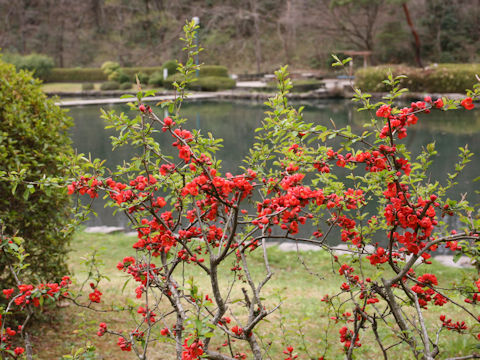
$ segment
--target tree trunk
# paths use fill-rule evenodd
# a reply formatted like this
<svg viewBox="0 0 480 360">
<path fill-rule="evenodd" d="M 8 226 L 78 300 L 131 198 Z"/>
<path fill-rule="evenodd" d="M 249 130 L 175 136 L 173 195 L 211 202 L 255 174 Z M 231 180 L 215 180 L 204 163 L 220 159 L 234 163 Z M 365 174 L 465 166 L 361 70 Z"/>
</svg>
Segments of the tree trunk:
<svg viewBox="0 0 480 360">
<path fill-rule="evenodd" d="M 260 32 L 259 19 L 256 0 L 250 0 L 250 4 L 251 10 L 253 14 L 254 22 L 255 45 L 255 51 L 256 63 L 257 73 L 261 73 L 262 52 L 261 54 Z"/>
<path fill-rule="evenodd" d="M 103 12 L 102 7 L 101 0 L 91 0 L 91 11 L 93 15 L 94 20 L 96 29 L 97 32 L 101 32 L 103 28 Z"/>
<path fill-rule="evenodd" d="M 424 67 L 421 60 L 420 47 L 420 40 L 417 32 L 414 26 L 409 13 L 408 7 L 406 3 L 403 3 L 402 6 L 403 9 L 406 17 L 407 22 L 409 26 L 415 41 L 415 59 L 418 66 L 422 68 Z"/>
<path fill-rule="evenodd" d="M 65 20 L 62 18 L 60 25 L 57 41 L 56 51 L 58 62 L 58 66 L 61 68 L 65 67 L 64 66 L 64 38 L 65 24 Z"/>
</svg>

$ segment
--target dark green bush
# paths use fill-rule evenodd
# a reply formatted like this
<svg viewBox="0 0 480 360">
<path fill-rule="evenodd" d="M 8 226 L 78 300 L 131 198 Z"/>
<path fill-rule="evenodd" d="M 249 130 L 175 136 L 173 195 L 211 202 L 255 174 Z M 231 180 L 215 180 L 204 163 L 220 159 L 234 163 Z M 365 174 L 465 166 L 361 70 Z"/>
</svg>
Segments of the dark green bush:
<svg viewBox="0 0 480 360">
<path fill-rule="evenodd" d="M 211 76 L 218 77 L 228 77 L 228 70 L 226 67 L 218 65 L 204 65 L 200 68 L 199 75 L 201 77 L 213 77 Z"/>
<path fill-rule="evenodd" d="M 141 84 L 148 84 L 150 76 L 147 74 L 143 72 L 140 72 L 136 74 Z"/>
<path fill-rule="evenodd" d="M 133 84 L 129 82 L 123 82 L 125 83 L 121 83 L 119 87 L 120 90 L 129 90 L 131 89 Z"/>
<path fill-rule="evenodd" d="M 66 177 L 72 165 L 70 161 L 73 157 L 68 130 L 73 124 L 72 120 L 57 106 L 43 94 L 37 81 L 28 73 L 21 71 L 17 73 L 13 65 L 7 64 L 0 60 L 0 216 L 0 221 L 5 228 L 6 235 L 11 236 L 15 235 L 25 238 L 25 251 L 31 255 L 26 260 L 30 265 L 22 274 L 22 281 L 34 278 L 53 281 L 66 274 L 68 270 L 65 263 L 67 251 L 68 240 L 62 230 L 70 217 L 71 209 L 66 189 L 62 187 L 41 186 L 37 183 L 44 177 Z M 6 289 L 14 282 L 3 258 L 0 257 L 0 282 Z M 18 182 L 13 179 L 14 172 L 20 173 L 23 181 Z"/>
<path fill-rule="evenodd" d="M 102 64 L 101 69 L 108 77 L 108 80 L 116 80 L 117 73 L 120 69 L 120 64 L 116 62 L 112 61 L 107 61 Z"/>
<path fill-rule="evenodd" d="M 107 61 L 103 63 L 101 67 L 102 71 L 106 74 L 109 81 L 115 81 L 121 84 L 126 83 L 130 83 L 132 79 L 131 78 L 128 74 L 121 69 L 119 63 L 111 61 Z"/>
<path fill-rule="evenodd" d="M 155 67 L 125 67 L 120 69 L 124 72 L 133 79 L 134 79 L 136 74 L 141 73 L 145 73 L 146 75 L 150 75 L 154 73 L 155 72 L 162 71 L 162 67 L 157 66 Z"/>
<path fill-rule="evenodd" d="M 109 90 L 118 90 L 120 87 L 120 83 L 116 81 L 108 81 L 101 84 L 100 89 L 104 91 Z"/>
<path fill-rule="evenodd" d="M 156 72 L 155 72 L 150 76 L 148 84 L 154 86 L 162 86 L 163 84 L 163 73 L 159 71 L 158 71 Z"/>
<path fill-rule="evenodd" d="M 113 75 L 113 80 L 119 82 L 120 84 L 129 83 L 131 84 L 132 83 L 132 79 L 129 75 L 124 72 L 120 70 L 121 71 L 116 72 L 115 75 L 114 77 Z"/>
<path fill-rule="evenodd" d="M 99 68 L 53 68 L 49 74 L 40 78 L 46 82 L 99 82 L 108 80 L 108 76 Z M 131 68 L 120 68 L 120 70 L 126 74 L 131 80 L 135 79 L 135 75 L 141 72 L 147 75 L 153 74 L 155 72 L 162 72 L 162 67 L 133 67 Z"/>
<path fill-rule="evenodd" d="M 177 68 L 178 64 L 176 60 L 167 60 L 162 66 L 162 77 L 163 75 L 163 69 L 167 69 L 168 71 L 168 76 L 170 76 L 175 74 L 178 72 Z"/>
<path fill-rule="evenodd" d="M 99 82 L 107 80 L 107 75 L 99 68 L 54 68 L 48 75 L 40 78 L 46 82 Z"/>
<path fill-rule="evenodd" d="M 6 54 L 3 58 L 4 61 L 15 65 L 17 70 L 25 70 L 32 71 L 35 77 L 42 78 L 46 77 L 50 73 L 54 66 L 54 62 L 52 58 L 46 55 L 33 53 L 28 55 L 24 56 L 17 54 Z"/>
<path fill-rule="evenodd" d="M 87 91 L 94 90 L 94 84 L 90 82 L 85 82 L 87 83 L 82 83 L 82 91 Z"/>
<path fill-rule="evenodd" d="M 177 74 L 171 75 L 165 80 L 164 79 L 163 86 L 167 89 L 174 89 L 173 83 L 176 82 L 180 83 L 184 78 L 182 74 L 178 73 Z"/>
<path fill-rule="evenodd" d="M 383 82 L 391 71 L 394 76 L 402 75 L 406 75 L 407 79 L 402 79 L 401 86 L 408 88 L 411 91 L 423 92 L 450 93 L 464 93 L 466 89 L 472 88 L 476 81 L 475 75 L 480 73 L 480 64 L 440 64 L 438 66 L 422 69 L 398 65 L 386 65 L 358 70 L 355 74 L 355 79 L 356 85 L 364 91 L 375 92 L 383 92 L 388 90 Z"/>
<path fill-rule="evenodd" d="M 207 77 L 200 77 L 193 83 L 189 84 L 188 88 L 192 90 L 203 91 L 215 91 L 231 89 L 235 87 L 236 81 L 232 79 L 227 77 L 222 77 L 211 76 Z M 164 87 L 168 89 L 172 89 L 175 87 L 171 84 L 176 81 L 179 82 L 183 80 L 183 75 L 179 74 L 177 74 L 168 77 L 164 83 Z"/>
</svg>

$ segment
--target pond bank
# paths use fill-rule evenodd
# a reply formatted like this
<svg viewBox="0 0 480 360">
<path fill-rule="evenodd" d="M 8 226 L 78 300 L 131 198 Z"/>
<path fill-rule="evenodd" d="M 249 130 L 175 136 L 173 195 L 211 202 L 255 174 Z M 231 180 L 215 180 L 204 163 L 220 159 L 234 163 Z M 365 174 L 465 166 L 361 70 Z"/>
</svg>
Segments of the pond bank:
<svg viewBox="0 0 480 360">
<path fill-rule="evenodd" d="M 213 92 L 191 92 L 187 99 L 190 101 L 213 100 L 219 99 L 232 100 L 248 100 L 265 101 L 274 96 L 276 94 L 267 88 L 267 83 L 257 82 L 237 82 L 237 87 L 232 90 Z M 137 95 L 134 91 L 127 91 L 116 90 L 112 91 L 93 91 L 71 92 L 45 92 L 49 96 L 57 96 L 61 99 L 55 104 L 64 107 L 94 105 L 115 104 L 119 104 L 131 102 L 132 98 L 120 99 L 120 96 L 126 94 Z M 351 79 L 323 79 L 324 87 L 315 90 L 306 92 L 291 92 L 287 97 L 293 100 L 341 99 L 351 99 L 353 95 Z M 399 97 L 399 99 L 407 101 L 417 101 L 422 99 L 427 95 L 435 99 L 445 96 L 454 99 L 460 99 L 466 96 L 463 94 L 455 93 L 445 94 L 417 92 L 412 92 Z M 172 91 L 157 91 L 156 96 L 144 98 L 145 102 L 155 102 L 175 99 L 176 94 Z M 371 93 L 373 99 L 380 100 L 387 93 Z"/>
<path fill-rule="evenodd" d="M 275 93 L 239 90 L 228 90 L 230 91 L 210 92 L 192 92 L 188 97 L 188 101 L 217 100 L 250 100 L 265 101 L 274 96 Z M 345 90 L 345 89 L 332 92 L 327 89 L 318 89 L 318 90 L 302 93 L 291 93 L 286 96 L 292 100 L 306 100 L 329 99 L 351 99 L 354 95 L 352 91 Z M 131 102 L 135 98 L 128 98 L 120 99 L 121 94 L 117 94 L 117 97 L 103 98 L 84 98 L 68 100 L 64 98 L 54 103 L 58 106 L 63 107 L 111 104 L 119 104 Z M 415 101 L 422 100 L 427 94 L 434 99 L 445 97 L 452 99 L 463 99 L 465 95 L 456 93 L 448 94 L 409 93 L 399 97 L 400 100 L 409 101 Z M 143 98 L 144 102 L 156 102 L 168 100 L 172 100 L 177 96 L 172 93 Z M 372 98 L 376 100 L 381 100 L 385 93 L 372 93 Z M 60 93 L 56 95 L 62 97 Z M 78 93 L 77 97 L 82 97 Z"/>
</svg>

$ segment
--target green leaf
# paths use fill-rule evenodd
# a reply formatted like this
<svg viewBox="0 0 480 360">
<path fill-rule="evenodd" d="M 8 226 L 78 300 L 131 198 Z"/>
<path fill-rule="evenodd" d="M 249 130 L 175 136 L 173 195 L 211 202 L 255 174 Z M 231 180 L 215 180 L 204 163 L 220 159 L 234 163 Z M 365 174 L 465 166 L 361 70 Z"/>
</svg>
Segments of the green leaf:
<svg viewBox="0 0 480 360">
<path fill-rule="evenodd" d="M 129 277 L 124 283 L 122 287 L 121 293 L 123 294 L 125 289 L 127 285 L 131 279 L 131 277 Z"/>
<path fill-rule="evenodd" d="M 459 260 L 462 255 L 462 253 L 460 252 L 458 252 L 454 255 L 453 260 L 455 263 L 459 261 Z"/>
<path fill-rule="evenodd" d="M 11 191 L 12 195 L 16 195 L 15 194 L 18 184 L 17 182 L 13 182 L 12 184 L 12 188 Z"/>
</svg>

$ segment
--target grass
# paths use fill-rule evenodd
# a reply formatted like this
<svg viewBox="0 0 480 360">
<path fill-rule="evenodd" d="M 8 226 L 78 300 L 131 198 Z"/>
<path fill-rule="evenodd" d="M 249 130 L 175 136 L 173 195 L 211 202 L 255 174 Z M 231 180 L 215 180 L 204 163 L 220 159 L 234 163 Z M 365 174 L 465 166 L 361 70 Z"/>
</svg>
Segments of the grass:
<svg viewBox="0 0 480 360">
<path fill-rule="evenodd" d="M 268 252 L 274 276 L 265 289 L 265 305 L 270 309 L 282 302 L 282 306 L 268 318 L 256 332 L 270 350 L 271 358 L 276 360 L 286 346 L 291 345 L 301 352 L 300 358 L 306 358 L 304 350 L 308 349 L 310 358 L 317 358 L 323 354 L 325 348 L 329 347 L 327 359 L 343 359 L 342 350 L 338 340 L 338 329 L 344 324 L 331 321 L 325 303 L 320 300 L 326 294 L 334 294 L 339 292 L 339 287 L 343 280 L 338 276 L 337 267 L 333 270 L 329 255 L 324 252 L 282 252 L 276 247 L 269 247 Z M 59 309 L 54 317 L 47 313 L 49 321 L 36 330 L 34 339 L 37 344 L 42 344 L 42 354 L 38 353 L 38 359 L 58 359 L 61 355 L 70 353 L 71 349 L 92 341 L 97 348 L 98 359 L 133 359 L 133 353 L 122 353 L 116 344 L 116 338 L 111 336 L 99 338 L 95 335 L 98 328 L 98 323 L 104 321 L 113 329 L 129 329 L 131 321 L 127 313 L 98 313 L 72 306 Z M 131 246 L 136 239 L 122 234 L 109 235 L 78 233 L 73 242 L 73 249 L 70 255 L 71 270 L 75 275 L 77 288 L 86 277 L 84 262 L 95 251 L 104 262 L 99 267 L 101 271 L 108 275 L 110 281 L 102 282 L 99 288 L 104 293 L 101 308 L 111 304 L 125 305 L 128 297 L 134 298 L 134 284 L 129 283 L 122 292 L 125 279 L 124 274 L 115 268 L 118 261 L 133 253 Z M 440 344 L 446 348 L 445 355 L 454 356 L 467 354 L 468 349 L 476 344 L 473 336 L 461 337 L 454 333 L 448 333 Z M 429 266 L 428 271 L 451 281 L 475 275 L 473 270 L 448 268 L 435 262 Z M 439 326 L 438 316 L 444 313 L 459 321 L 461 314 L 449 304 L 443 307 L 431 306 L 431 311 L 425 313 L 427 325 L 432 332 Z M 369 332 L 361 333 L 362 347 L 356 351 L 357 359 L 376 359 L 381 357 L 378 347 Z M 150 359 L 173 359 L 173 345 L 169 343 L 158 343 L 153 346 Z M 265 274 L 261 253 L 257 251 L 252 253 L 250 267 L 253 277 L 258 280 Z M 198 276 L 198 286 L 204 294 L 211 294 L 206 277 Z M 382 275 L 378 270 L 364 265 L 365 275 L 375 279 Z M 411 359 L 411 353 L 405 348 L 399 347 L 396 359 Z M 194 272 L 195 268 L 186 267 L 186 277 Z M 238 289 L 233 292 L 233 298 L 241 298 L 241 293 Z M 321 340 L 328 329 L 328 344 Z M 227 264 L 223 271 L 228 274 L 231 264 Z M 387 336 L 386 330 L 381 330 L 380 336 Z M 306 271 L 302 261 L 307 264 L 310 272 Z M 391 343 L 396 339 L 386 339 L 386 344 Z M 228 285 L 224 280 L 222 286 L 223 290 Z M 241 317 L 237 310 L 233 309 L 234 313 Z M 348 307 L 343 311 L 352 311 Z M 138 307 L 140 302 L 133 303 Z"/>
<path fill-rule="evenodd" d="M 77 83 L 73 82 L 69 83 L 63 82 L 57 83 L 45 83 L 41 85 L 42 90 L 49 93 L 66 92 L 82 92 L 82 83 Z M 94 91 L 100 91 L 101 82 L 94 82 Z M 151 88 L 154 90 L 165 90 L 158 88 Z M 132 90 L 136 89 L 132 83 Z"/>
<path fill-rule="evenodd" d="M 43 92 L 81 92 L 82 90 L 82 83 L 45 83 L 41 85 Z M 94 83 L 94 90 L 100 90 L 100 87 L 101 83 Z"/>
</svg>

